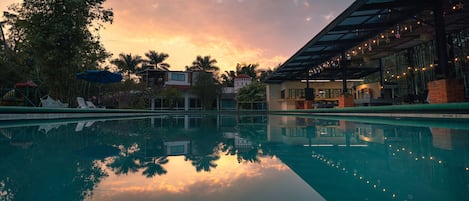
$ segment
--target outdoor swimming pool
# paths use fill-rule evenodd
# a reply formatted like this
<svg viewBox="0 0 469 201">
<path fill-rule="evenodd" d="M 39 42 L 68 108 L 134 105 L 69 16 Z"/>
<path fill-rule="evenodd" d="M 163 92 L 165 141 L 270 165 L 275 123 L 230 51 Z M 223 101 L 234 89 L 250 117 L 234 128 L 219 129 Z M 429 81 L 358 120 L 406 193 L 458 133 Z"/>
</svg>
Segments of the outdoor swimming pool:
<svg viewBox="0 0 469 201">
<path fill-rule="evenodd" d="M 117 200 L 205 200 L 254 200 L 284 201 L 319 200 L 469 200 L 469 125 L 463 121 L 399 120 L 347 118 L 349 119 L 296 116 L 173 115 L 130 119 L 97 119 L 57 121 L 0 122 L 0 200 L 62 200 L 91 200 L 96 201 Z"/>
</svg>

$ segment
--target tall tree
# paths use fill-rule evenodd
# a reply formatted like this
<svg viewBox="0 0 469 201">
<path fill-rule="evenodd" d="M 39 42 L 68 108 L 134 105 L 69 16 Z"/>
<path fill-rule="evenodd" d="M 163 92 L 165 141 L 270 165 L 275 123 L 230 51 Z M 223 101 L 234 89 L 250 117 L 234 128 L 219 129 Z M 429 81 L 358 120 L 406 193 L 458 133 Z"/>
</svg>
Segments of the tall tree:
<svg viewBox="0 0 469 201">
<path fill-rule="evenodd" d="M 191 90 L 195 95 L 197 95 L 201 102 L 202 107 L 206 110 L 212 109 L 212 105 L 216 99 L 220 96 L 221 92 L 221 87 L 217 81 L 212 75 L 211 73 L 203 72 L 198 72 L 195 83 Z"/>
<path fill-rule="evenodd" d="M 273 70 L 269 68 L 270 69 L 265 70 L 261 70 L 260 73 L 259 77 L 259 81 L 263 82 L 266 81 L 269 76 L 273 74 L 272 73 L 275 71 Z"/>
<path fill-rule="evenodd" d="M 8 39 L 13 42 L 11 45 L 16 54 L 23 54 L 24 59 L 30 61 L 29 72 L 35 73 L 43 81 L 43 85 L 48 88 L 50 93 L 56 97 L 74 97 L 74 93 L 78 85 L 74 76 L 76 72 L 83 70 L 85 68 L 94 68 L 111 55 L 104 48 L 99 39 L 98 31 L 102 28 L 104 23 L 112 23 L 113 17 L 113 13 L 111 9 L 107 9 L 103 7 L 104 0 L 69 1 L 65 0 L 24 0 L 23 3 L 11 6 L 9 11 L 3 14 L 7 24 L 11 26 L 8 32 Z"/>
<path fill-rule="evenodd" d="M 169 56 L 168 54 L 164 53 L 159 53 L 153 50 L 148 51 L 150 52 L 145 53 L 145 55 L 148 59 L 147 63 L 148 62 L 153 65 L 155 65 L 156 70 L 169 71 L 170 66 L 168 63 L 164 63 L 164 59 L 165 61 Z"/>
<path fill-rule="evenodd" d="M 216 65 L 217 61 L 216 59 L 212 59 L 211 56 L 207 56 L 201 57 L 203 56 L 197 56 L 195 61 L 193 61 L 192 66 L 188 67 L 186 65 L 186 70 L 199 71 L 203 71 L 207 72 L 216 73 L 219 71 L 219 67 L 217 66 Z"/>
<path fill-rule="evenodd" d="M 225 71 L 225 73 L 221 75 L 221 81 L 223 86 L 226 87 L 234 87 L 234 79 L 236 78 L 236 74 L 235 71 Z"/>
<path fill-rule="evenodd" d="M 257 78 L 257 73 L 256 68 L 260 65 L 258 64 L 237 64 L 236 69 L 237 76 L 238 75 L 242 74 L 246 74 L 248 75 L 252 78 L 254 79 Z"/>
<path fill-rule="evenodd" d="M 161 93 L 161 97 L 162 95 L 168 103 L 169 108 L 172 109 L 179 98 L 180 99 L 182 96 L 182 92 L 175 88 L 171 87 L 167 87 L 163 89 Z"/>
<path fill-rule="evenodd" d="M 111 63 L 117 66 L 122 72 L 127 73 L 128 77 L 128 79 L 130 79 L 130 75 L 136 73 L 137 70 L 139 66 L 143 61 L 143 59 L 138 55 L 132 56 L 132 54 L 130 54 L 120 53 L 118 58 L 112 60 Z"/>
</svg>

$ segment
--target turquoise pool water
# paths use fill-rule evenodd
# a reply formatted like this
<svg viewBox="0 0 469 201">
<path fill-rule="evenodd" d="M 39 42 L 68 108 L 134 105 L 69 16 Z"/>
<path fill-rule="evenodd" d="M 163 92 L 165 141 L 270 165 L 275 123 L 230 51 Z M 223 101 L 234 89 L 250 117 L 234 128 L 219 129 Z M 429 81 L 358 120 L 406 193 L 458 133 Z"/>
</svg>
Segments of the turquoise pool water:
<svg viewBox="0 0 469 201">
<path fill-rule="evenodd" d="M 23 122 L 0 122 L 0 200 L 30 201 L 73 200 L 113 201 L 168 200 L 233 201 L 338 200 L 407 200 L 442 201 L 469 200 L 469 130 L 467 121 L 389 119 L 329 118 L 298 116 L 240 116 L 181 115 L 131 119 L 100 119 Z"/>
</svg>

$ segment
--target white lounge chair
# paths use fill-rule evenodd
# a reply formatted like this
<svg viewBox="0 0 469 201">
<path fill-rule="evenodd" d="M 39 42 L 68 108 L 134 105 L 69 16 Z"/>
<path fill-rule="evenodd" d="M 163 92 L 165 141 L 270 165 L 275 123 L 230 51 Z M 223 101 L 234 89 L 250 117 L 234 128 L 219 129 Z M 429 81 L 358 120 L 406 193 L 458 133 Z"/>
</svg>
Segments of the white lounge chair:
<svg viewBox="0 0 469 201">
<path fill-rule="evenodd" d="M 43 96 L 45 97 L 40 98 L 41 104 L 42 107 L 57 108 L 66 108 L 68 107 L 68 103 L 63 103 L 59 100 L 55 100 L 51 97 L 49 95 Z"/>
<path fill-rule="evenodd" d="M 88 107 L 83 97 L 77 97 L 78 108 L 84 109 L 88 108 Z"/>
<path fill-rule="evenodd" d="M 79 123 L 78 121 L 75 129 L 76 133 L 77 132 L 83 131 L 83 128 L 86 127 L 87 127 L 87 128 L 92 126 L 95 122 L 96 121 L 80 121 Z"/>
<path fill-rule="evenodd" d="M 95 106 L 91 101 L 86 101 L 86 104 L 88 108 L 97 108 L 96 104 Z"/>
</svg>

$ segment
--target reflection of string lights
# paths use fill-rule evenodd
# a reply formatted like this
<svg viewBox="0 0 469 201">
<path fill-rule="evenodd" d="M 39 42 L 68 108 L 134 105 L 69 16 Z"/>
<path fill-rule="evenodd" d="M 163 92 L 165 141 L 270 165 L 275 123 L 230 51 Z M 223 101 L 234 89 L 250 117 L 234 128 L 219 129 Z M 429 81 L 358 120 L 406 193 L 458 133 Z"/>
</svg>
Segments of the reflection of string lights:
<svg viewBox="0 0 469 201">
<path fill-rule="evenodd" d="M 323 162 L 329 166 L 338 169 L 347 174 L 351 173 L 351 175 L 359 180 L 360 180 L 366 184 L 371 186 L 372 188 L 376 190 L 381 191 L 384 193 L 391 192 L 387 187 L 381 185 L 381 181 L 379 179 L 375 182 L 373 182 L 371 178 L 367 178 L 356 169 L 353 169 L 353 171 L 349 171 L 346 167 L 342 167 L 340 170 L 341 165 L 342 165 L 340 161 L 339 162 L 335 162 L 335 161 L 331 159 L 327 159 L 324 155 L 317 153 L 314 151 L 312 151 L 312 158 L 318 159 L 318 160 Z M 397 198 L 397 194 L 398 193 L 394 192 L 389 194 L 393 200 Z"/>
<path fill-rule="evenodd" d="M 446 162 L 440 159 L 437 159 L 433 156 L 428 156 L 421 155 L 423 156 L 413 156 L 414 160 L 417 161 L 424 161 L 426 159 L 430 161 L 434 161 L 434 162 L 439 164 L 441 165 L 445 163 Z M 395 149 L 396 152 L 394 152 L 392 152 L 392 156 L 396 156 L 396 153 L 397 152 L 398 152 L 401 153 L 408 153 L 408 155 L 414 155 L 414 152 L 410 151 L 406 152 L 407 149 L 404 147 L 400 147 L 402 148 L 397 148 Z M 466 171 L 469 171 L 469 167 L 464 167 L 465 172 Z M 389 148 L 392 148 L 391 144 L 390 146 L 389 144 Z"/>
<path fill-rule="evenodd" d="M 398 195 L 396 192 L 392 192 L 388 187 L 382 185 L 380 180 L 374 181 L 370 178 L 365 177 L 364 174 L 360 173 L 357 169 L 353 169 L 353 171 L 349 171 L 349 169 L 343 166 L 343 165 L 340 161 L 336 162 L 332 159 L 328 159 L 322 154 L 317 153 L 314 151 L 312 151 L 312 157 L 326 164 L 331 167 L 335 168 L 344 173 L 347 174 L 351 173 L 351 175 L 359 180 L 363 181 L 366 185 L 370 185 L 373 189 L 382 191 L 384 193 L 388 192 L 392 199 L 396 199 Z M 444 160 L 439 160 L 432 156 L 427 157 L 422 155 L 423 156 L 414 156 L 415 161 L 423 161 L 425 160 L 434 161 L 440 165 L 444 164 Z M 408 151 L 408 149 L 404 147 L 398 147 L 394 149 L 392 145 L 388 145 L 388 147 L 396 150 L 396 152 L 392 152 L 393 156 L 395 156 L 397 151 L 399 153 L 411 155 L 415 155 L 412 151 Z M 465 167 L 464 170 L 469 172 L 469 167 Z"/>
</svg>

